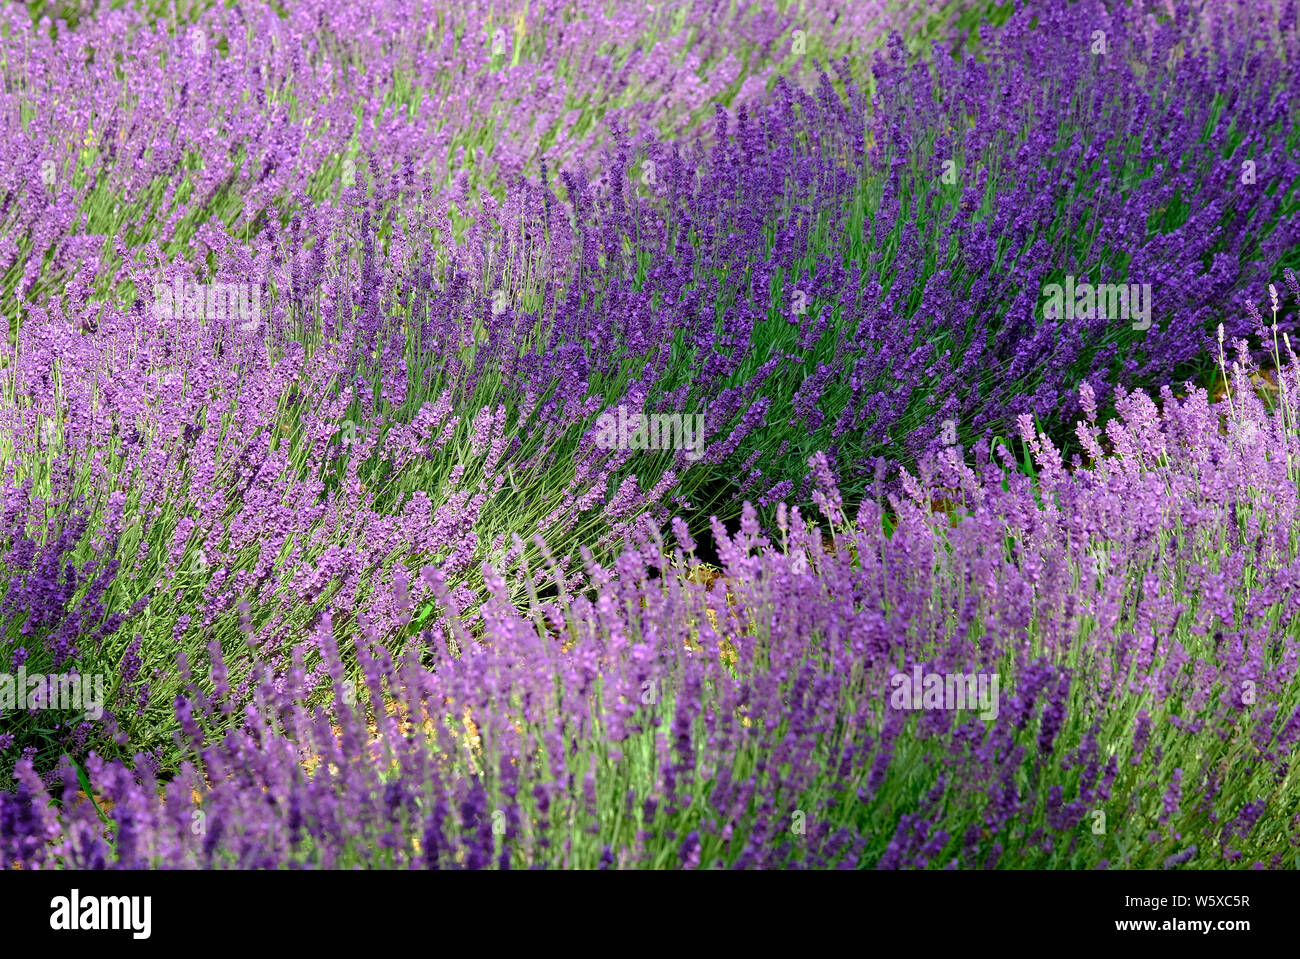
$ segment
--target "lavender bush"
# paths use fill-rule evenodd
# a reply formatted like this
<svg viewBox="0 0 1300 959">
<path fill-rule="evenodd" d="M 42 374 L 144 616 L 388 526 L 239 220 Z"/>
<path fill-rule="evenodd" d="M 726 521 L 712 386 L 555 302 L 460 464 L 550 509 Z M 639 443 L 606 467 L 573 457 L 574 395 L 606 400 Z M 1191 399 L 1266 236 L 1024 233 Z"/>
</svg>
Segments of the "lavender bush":
<svg viewBox="0 0 1300 959">
<path fill-rule="evenodd" d="M 221 678 L 210 695 L 191 684 L 175 705 L 188 762 L 163 789 L 141 755 L 133 768 L 92 758 L 89 785 L 109 809 L 97 809 L 68 765 L 57 815 L 30 763 L 19 763 L 20 786 L 0 807 L 4 857 L 27 865 L 322 866 L 879 866 L 1212 866 L 1244 861 L 1294 866 L 1298 816 L 1283 799 L 1300 726 L 1296 663 L 1300 439 L 1292 399 L 1270 408 L 1252 389 L 1241 342 L 1229 411 L 1198 389 L 1183 398 L 1126 394 L 1104 432 L 1093 424 L 1093 391 L 1083 388 L 1079 440 L 1096 458 L 1068 473 L 1051 441 L 1021 420 L 1035 475 L 989 461 L 972 468 L 951 452 L 905 482 L 906 494 L 864 504 L 851 522 L 819 456 L 810 464 L 833 536 L 783 508 L 776 542 L 764 536 L 750 507 L 736 537 L 717 527 L 724 569 L 705 577 L 679 521 L 671 555 L 653 525 L 641 525 L 610 570 L 588 560 L 589 591 L 570 593 L 558 568 L 483 571 L 490 598 L 474 618 L 452 616 L 397 656 L 373 622 L 363 623 L 355 681 L 341 663 L 332 614 L 322 616 L 286 672 L 258 661 L 259 682 L 241 697 Z M 896 676 L 913 672 L 998 675 L 1004 684 L 990 716 L 898 705 Z M 557 598 L 512 602 L 504 576 L 552 583 Z M 1300 361 L 1289 350 L 1277 382 L 1283 397 L 1300 396 Z M 238 708 L 242 728 L 210 736 L 209 724 Z M 445 579 L 431 566 L 422 574 L 440 600 L 448 600 Z"/>
</svg>

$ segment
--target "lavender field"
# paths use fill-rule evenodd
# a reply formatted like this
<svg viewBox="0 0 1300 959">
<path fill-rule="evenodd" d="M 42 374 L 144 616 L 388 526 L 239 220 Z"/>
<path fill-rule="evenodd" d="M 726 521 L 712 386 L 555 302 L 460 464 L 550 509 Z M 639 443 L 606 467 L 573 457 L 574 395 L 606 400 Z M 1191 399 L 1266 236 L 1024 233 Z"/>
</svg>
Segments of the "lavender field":
<svg viewBox="0 0 1300 959">
<path fill-rule="evenodd" d="M 1293 0 L 683 0 L 295 0 L 68 0 L 0 9 L 0 869 L 1297 869 L 1300 861 L 1300 258 L 1300 6 Z"/>
</svg>

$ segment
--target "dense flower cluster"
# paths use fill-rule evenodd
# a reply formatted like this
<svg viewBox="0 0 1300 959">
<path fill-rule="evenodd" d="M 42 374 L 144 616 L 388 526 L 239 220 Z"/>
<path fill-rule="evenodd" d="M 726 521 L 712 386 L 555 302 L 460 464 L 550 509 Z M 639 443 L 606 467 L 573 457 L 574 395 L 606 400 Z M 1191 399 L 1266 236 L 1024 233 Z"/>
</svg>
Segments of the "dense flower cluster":
<svg viewBox="0 0 1300 959">
<path fill-rule="evenodd" d="M 1300 447 L 1296 259 L 1296 4 L 961 3 L 545 4 L 309 2 L 284 10 L 262 3 L 221 4 L 178 24 L 132 8 L 35 23 L 18 7 L 1 12 L 0 312 L 12 319 L 0 357 L 0 866 L 863 867 L 1294 865 L 1300 830 L 1279 796 L 1300 734 Z M 5 701 L 4 678 L 16 674 L 106 679 L 103 712 Z M 981 709 L 947 702 L 966 679 Z"/>
</svg>

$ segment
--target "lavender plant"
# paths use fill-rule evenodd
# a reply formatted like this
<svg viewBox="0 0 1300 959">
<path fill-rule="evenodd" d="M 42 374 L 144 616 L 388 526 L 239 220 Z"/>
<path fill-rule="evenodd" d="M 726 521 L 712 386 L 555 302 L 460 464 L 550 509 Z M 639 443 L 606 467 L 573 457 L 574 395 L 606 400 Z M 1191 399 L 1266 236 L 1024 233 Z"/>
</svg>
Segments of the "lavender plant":
<svg viewBox="0 0 1300 959">
<path fill-rule="evenodd" d="M 1297 811 L 1287 787 L 1300 718 L 1295 678 L 1300 440 L 1294 421 L 1300 362 L 1288 348 L 1272 407 L 1251 388 L 1245 343 L 1238 343 L 1230 408 L 1197 388 L 1181 400 L 1165 390 L 1162 409 L 1143 393 L 1125 394 L 1104 431 L 1094 424 L 1094 392 L 1084 387 L 1078 435 L 1095 459 L 1067 472 L 1056 447 L 1025 418 L 1020 425 L 1035 475 L 993 462 L 968 466 L 952 450 L 904 482 L 905 493 L 866 503 L 850 521 L 822 456 L 810 463 L 832 539 L 794 510 L 781 510 L 778 540 L 763 536 L 752 506 L 735 538 L 717 525 L 723 574 L 704 577 L 680 520 L 671 554 L 652 525 L 639 525 L 612 569 L 587 561 L 590 589 L 571 593 L 553 562 L 512 574 L 551 576 L 556 596 L 513 603 L 502 570 L 484 570 L 490 598 L 475 618 L 450 617 L 398 656 L 365 621 L 355 681 L 341 663 L 333 614 L 324 614 L 285 672 L 261 662 L 247 702 L 189 687 L 176 706 L 190 761 L 164 789 L 139 756 L 135 769 L 91 758 L 89 792 L 66 766 L 58 812 L 28 762 L 19 763 L 20 788 L 2 799 L 0 861 L 88 866 L 671 867 L 727 866 L 1034 867 L 1295 865 Z M 982 713 L 898 696 L 899 676 L 999 676 Z M 243 728 L 217 735 L 209 723 L 242 703 Z M 430 566 L 422 574 L 440 601 L 451 603 L 444 578 Z"/>
</svg>

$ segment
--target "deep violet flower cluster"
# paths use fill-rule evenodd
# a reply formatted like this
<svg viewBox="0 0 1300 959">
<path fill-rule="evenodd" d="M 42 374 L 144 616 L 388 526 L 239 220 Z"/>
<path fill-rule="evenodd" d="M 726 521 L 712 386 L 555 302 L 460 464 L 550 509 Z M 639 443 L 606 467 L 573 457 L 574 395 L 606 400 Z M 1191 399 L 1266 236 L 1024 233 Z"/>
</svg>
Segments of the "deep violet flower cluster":
<svg viewBox="0 0 1300 959">
<path fill-rule="evenodd" d="M 848 4 L 390 3 L 221 4 L 178 24 L 136 9 L 93 12 L 67 24 L 0 10 L 0 315 L 0 671 L 104 677 L 103 717 L 0 706 L 0 867 L 908 868 L 1297 866 L 1300 817 L 1282 800 L 1300 735 L 1300 363 L 1290 350 L 1297 309 L 1297 4 L 1286 2 Z M 1047 312 L 1048 287 L 1121 283 L 1146 290 L 1149 324 L 1077 307 Z M 701 419 L 694 445 L 609 444 L 602 422 L 627 414 Z M 930 702 L 922 677 L 979 676 L 980 710 Z"/>
</svg>

